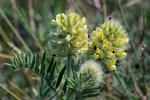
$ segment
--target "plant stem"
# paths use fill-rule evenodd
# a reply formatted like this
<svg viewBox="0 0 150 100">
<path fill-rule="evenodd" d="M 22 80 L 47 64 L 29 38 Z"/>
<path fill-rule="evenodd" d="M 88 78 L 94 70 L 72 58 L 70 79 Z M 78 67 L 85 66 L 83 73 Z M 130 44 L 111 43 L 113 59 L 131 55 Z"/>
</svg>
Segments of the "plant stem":
<svg viewBox="0 0 150 100">
<path fill-rule="evenodd" d="M 0 58 L 9 59 L 11 57 L 13 57 L 5 54 L 0 53 Z"/>
<path fill-rule="evenodd" d="M 66 78 L 69 78 L 73 77 L 73 73 L 71 63 L 71 59 L 72 59 L 70 55 L 68 55 L 66 63 L 67 63 L 67 65 L 66 70 L 67 74 Z M 70 100 L 70 96 L 72 96 L 73 92 L 71 89 L 67 88 L 65 95 L 64 100 Z"/>
<path fill-rule="evenodd" d="M 1 83 L 0 86 L 2 88 L 15 98 L 17 100 L 21 100 L 21 99 L 8 89 L 3 85 Z"/>
<path fill-rule="evenodd" d="M 107 92 L 106 97 L 107 95 L 107 100 L 111 99 L 110 98 L 111 85 L 110 78 L 111 80 L 111 74 L 110 72 L 107 76 L 107 83 L 106 81 L 107 85 Z"/>
</svg>

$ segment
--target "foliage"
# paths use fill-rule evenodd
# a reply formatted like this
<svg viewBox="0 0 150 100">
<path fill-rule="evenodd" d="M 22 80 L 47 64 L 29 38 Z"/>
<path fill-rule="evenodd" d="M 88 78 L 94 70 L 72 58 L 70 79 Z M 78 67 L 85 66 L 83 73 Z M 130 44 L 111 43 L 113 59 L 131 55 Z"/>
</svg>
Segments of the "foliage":
<svg viewBox="0 0 150 100">
<path fill-rule="evenodd" d="M 150 44 L 149 25 L 150 17 L 149 10 L 150 12 L 149 0 L 73 0 L 43 0 L 45 1 L 37 0 L 1 0 L 0 3 L 0 77 L 0 99 L 5 100 L 62 100 L 66 99 L 71 100 L 75 99 L 80 100 L 84 99 L 89 100 L 149 100 L 150 96 L 149 87 L 150 89 L 149 72 L 150 69 L 149 64 L 150 56 L 149 51 L 150 49 L 148 45 Z M 93 52 L 84 52 L 88 50 L 86 49 L 82 52 L 78 53 L 82 48 L 87 48 L 88 43 L 83 43 L 86 45 L 79 45 L 83 40 L 87 42 L 87 35 L 89 39 L 89 43 L 93 38 L 92 34 L 94 29 L 96 33 L 99 33 L 99 28 L 102 29 L 102 24 L 110 19 L 118 21 L 124 29 L 128 34 L 129 44 L 126 49 L 121 52 L 123 57 L 120 59 L 117 55 L 117 60 L 112 61 L 110 65 L 114 65 L 117 67 L 116 71 L 111 71 L 102 59 L 96 59 L 97 63 L 101 63 L 102 71 L 104 70 L 102 82 L 96 87 L 90 73 L 86 75 L 81 73 L 81 66 L 90 59 L 96 58 L 98 53 L 100 54 L 99 50 L 92 48 Z M 89 29 L 86 35 L 86 39 L 77 37 L 73 38 L 67 37 L 66 40 L 70 39 L 72 40 L 58 45 L 58 40 L 64 40 L 64 37 L 58 37 L 53 33 L 63 33 L 65 37 L 69 34 L 74 37 L 74 34 L 70 30 L 66 32 L 62 32 L 62 28 L 56 23 L 50 23 L 53 18 L 56 22 L 58 13 L 60 17 L 64 13 L 65 16 L 69 14 L 68 10 L 72 12 L 78 13 L 79 20 L 86 18 L 86 22 L 82 25 L 87 25 L 85 29 Z M 73 49 L 68 57 L 68 52 L 59 47 L 68 48 L 67 42 L 75 45 L 66 50 Z M 108 56 L 107 59 L 114 59 L 112 55 L 112 51 L 106 51 L 104 57 Z M 101 50 L 101 46 L 95 45 Z M 25 47 L 25 51 L 21 49 Z M 70 22 L 76 21 L 74 19 Z M 69 28 L 63 24 L 67 29 Z M 79 47 L 78 50 L 74 48 Z M 128 58 L 122 59 L 126 56 Z M 73 40 L 78 40 L 74 42 Z M 88 69 L 85 73 L 89 71 Z"/>
</svg>

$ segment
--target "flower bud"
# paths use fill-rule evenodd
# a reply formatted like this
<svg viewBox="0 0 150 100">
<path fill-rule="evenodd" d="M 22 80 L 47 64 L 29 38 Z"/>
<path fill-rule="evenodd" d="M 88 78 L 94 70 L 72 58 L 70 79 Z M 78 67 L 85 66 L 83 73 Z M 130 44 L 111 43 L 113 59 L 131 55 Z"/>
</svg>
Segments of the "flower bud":
<svg viewBox="0 0 150 100">
<path fill-rule="evenodd" d="M 102 83 L 103 76 L 103 72 L 100 64 L 96 62 L 93 60 L 89 60 L 87 61 L 81 65 L 79 72 L 81 74 L 86 78 L 88 78 L 92 79 L 96 86 L 97 85 L 99 84 Z"/>
</svg>

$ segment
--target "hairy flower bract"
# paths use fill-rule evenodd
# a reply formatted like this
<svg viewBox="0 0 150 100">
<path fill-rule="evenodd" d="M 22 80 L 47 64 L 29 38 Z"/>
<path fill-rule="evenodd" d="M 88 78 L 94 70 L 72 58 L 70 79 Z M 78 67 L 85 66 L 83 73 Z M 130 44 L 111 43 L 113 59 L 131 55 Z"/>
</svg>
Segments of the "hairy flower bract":
<svg viewBox="0 0 150 100">
<path fill-rule="evenodd" d="M 102 83 L 103 76 L 103 72 L 101 67 L 99 63 L 98 63 L 93 60 L 89 60 L 87 61 L 81 65 L 79 72 L 81 74 L 86 78 L 92 79 L 92 81 L 93 81 L 95 85 L 97 85 L 101 83 Z"/>
</svg>

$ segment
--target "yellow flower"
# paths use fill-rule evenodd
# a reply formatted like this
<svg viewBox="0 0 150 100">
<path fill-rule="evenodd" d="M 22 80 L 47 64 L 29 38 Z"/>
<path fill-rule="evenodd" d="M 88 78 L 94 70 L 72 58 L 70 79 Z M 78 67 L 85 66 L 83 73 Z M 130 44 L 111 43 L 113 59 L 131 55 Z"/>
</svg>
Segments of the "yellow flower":
<svg viewBox="0 0 150 100">
<path fill-rule="evenodd" d="M 116 48 L 109 48 L 109 50 L 107 52 L 107 57 L 110 58 L 115 58 L 116 56 L 116 52 L 117 52 Z"/>
<path fill-rule="evenodd" d="M 102 41 L 104 38 L 103 32 L 98 26 L 95 31 L 92 32 L 92 37 L 98 38 L 98 39 Z"/>
<path fill-rule="evenodd" d="M 108 69 L 112 70 L 116 70 L 116 65 L 115 67 L 116 61 L 116 59 L 112 59 L 114 60 L 106 60 L 105 63 Z"/>
<path fill-rule="evenodd" d="M 126 51 L 125 53 L 125 48 L 120 48 L 122 49 L 118 49 L 116 55 L 117 57 L 121 58 L 125 58 L 127 55 Z"/>
<path fill-rule="evenodd" d="M 101 59 L 103 57 L 103 53 L 102 50 L 101 50 L 98 48 L 97 47 L 95 54 L 92 56 L 96 59 Z"/>
<path fill-rule="evenodd" d="M 56 20 L 52 20 L 52 23 L 58 27 L 59 31 L 59 33 L 58 31 L 56 36 L 55 34 L 56 39 L 55 40 L 58 46 L 57 46 L 60 51 L 62 51 L 65 56 L 70 55 L 77 55 L 83 53 L 85 53 L 88 49 L 88 35 L 87 33 L 88 31 L 86 23 L 86 19 L 85 17 L 79 18 L 81 17 L 77 14 L 69 11 L 66 14 L 62 13 L 57 15 Z"/>
<path fill-rule="evenodd" d="M 111 42 L 106 39 L 103 41 L 102 47 L 100 47 L 104 50 L 106 50 L 111 47 Z"/>
<path fill-rule="evenodd" d="M 127 44 L 128 44 L 129 40 L 128 39 L 120 38 L 118 39 L 114 42 L 113 43 L 114 46 L 119 47 L 123 46 Z"/>
<path fill-rule="evenodd" d="M 102 62 L 108 69 L 112 70 L 116 69 L 115 63 L 116 65 L 116 60 L 121 59 L 126 57 L 126 52 L 124 51 L 128 48 L 127 47 L 129 41 L 127 33 L 125 33 L 122 26 L 117 22 L 112 20 L 107 20 L 109 21 L 105 21 L 103 25 L 99 28 L 98 26 L 95 31 L 92 32 L 92 41 L 91 39 L 90 45 L 89 52 L 93 55 L 94 59 L 102 61 Z"/>
</svg>

